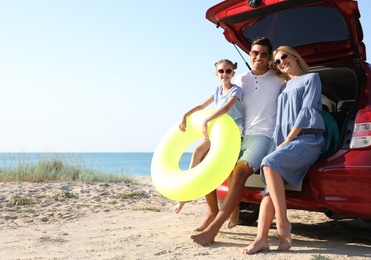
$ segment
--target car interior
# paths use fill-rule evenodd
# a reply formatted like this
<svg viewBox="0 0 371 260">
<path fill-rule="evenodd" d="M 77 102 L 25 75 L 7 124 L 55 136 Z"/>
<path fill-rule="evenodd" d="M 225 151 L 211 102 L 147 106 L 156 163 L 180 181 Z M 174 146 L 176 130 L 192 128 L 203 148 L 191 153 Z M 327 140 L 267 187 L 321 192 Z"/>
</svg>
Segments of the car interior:
<svg viewBox="0 0 371 260">
<path fill-rule="evenodd" d="M 330 145 L 324 153 L 323 151 L 323 156 L 327 156 L 331 155 L 341 148 L 345 149 L 349 149 L 349 145 L 351 140 L 355 116 L 352 116 L 352 111 L 356 104 L 357 88 L 357 80 L 356 75 L 352 68 L 348 67 L 312 67 L 310 72 L 315 72 L 319 74 L 322 84 L 322 100 L 324 113 L 322 114 L 324 118 L 326 127 L 325 140 L 325 144 Z M 336 139 L 336 135 L 340 136 Z"/>
</svg>

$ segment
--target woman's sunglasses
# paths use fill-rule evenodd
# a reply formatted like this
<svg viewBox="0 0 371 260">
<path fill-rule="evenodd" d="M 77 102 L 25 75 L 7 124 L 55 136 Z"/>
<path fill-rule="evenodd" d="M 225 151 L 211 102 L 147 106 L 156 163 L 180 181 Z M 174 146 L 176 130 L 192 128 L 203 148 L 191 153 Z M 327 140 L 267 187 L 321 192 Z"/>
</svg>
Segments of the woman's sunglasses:
<svg viewBox="0 0 371 260">
<path fill-rule="evenodd" d="M 288 54 L 286 53 L 284 53 L 282 54 L 280 59 L 276 59 L 274 62 L 274 65 L 278 66 L 279 65 L 280 65 L 282 60 L 283 62 L 288 56 Z"/>
<path fill-rule="evenodd" d="M 221 74 L 227 73 L 225 74 L 230 74 L 234 71 L 232 69 L 228 69 L 224 70 L 223 69 L 219 69 L 217 72 Z"/>
</svg>

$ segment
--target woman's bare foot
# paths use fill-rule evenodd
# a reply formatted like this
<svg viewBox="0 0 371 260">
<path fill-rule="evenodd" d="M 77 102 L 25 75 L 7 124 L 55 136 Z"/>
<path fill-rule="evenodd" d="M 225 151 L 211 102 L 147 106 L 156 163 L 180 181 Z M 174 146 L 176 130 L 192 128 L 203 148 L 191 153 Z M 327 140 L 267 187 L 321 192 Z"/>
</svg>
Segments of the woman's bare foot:
<svg viewBox="0 0 371 260">
<path fill-rule="evenodd" d="M 215 219 L 217 214 L 215 214 L 209 213 L 203 221 L 201 225 L 199 226 L 201 227 L 196 228 L 194 231 L 200 232 L 205 230 Z"/>
<path fill-rule="evenodd" d="M 227 227 L 231 229 L 231 228 L 235 227 L 238 223 L 240 210 L 239 211 L 239 207 L 237 207 L 232 213 L 230 216 L 229 220 L 227 224 Z"/>
<path fill-rule="evenodd" d="M 269 245 L 267 239 L 260 238 L 262 239 L 255 239 L 252 244 L 244 248 L 242 252 L 244 254 L 254 254 L 258 252 L 265 251 L 269 250 Z"/>
<path fill-rule="evenodd" d="M 205 246 L 215 242 L 215 240 L 214 240 L 219 230 L 214 231 L 212 227 L 210 228 L 209 226 L 209 228 L 205 230 L 201 233 L 196 235 L 191 235 L 190 239 L 191 238 L 193 242 L 201 246 Z"/>
<path fill-rule="evenodd" d="M 178 202 L 175 208 L 175 213 L 179 213 L 181 209 L 182 209 L 185 204 L 190 202 L 192 201 L 180 201 L 182 202 Z"/>
<path fill-rule="evenodd" d="M 279 245 L 277 249 L 279 251 L 287 251 L 291 248 L 292 244 L 291 233 L 291 225 L 288 221 L 286 224 L 281 225 L 277 225 L 277 229 L 279 237 Z"/>
</svg>

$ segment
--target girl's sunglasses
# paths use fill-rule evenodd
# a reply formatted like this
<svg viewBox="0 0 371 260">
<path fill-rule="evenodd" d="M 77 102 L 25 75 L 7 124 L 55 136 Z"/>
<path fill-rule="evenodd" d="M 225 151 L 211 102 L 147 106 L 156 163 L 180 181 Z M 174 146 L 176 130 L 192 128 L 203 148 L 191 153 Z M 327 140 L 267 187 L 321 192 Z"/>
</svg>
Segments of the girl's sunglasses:
<svg viewBox="0 0 371 260">
<path fill-rule="evenodd" d="M 227 73 L 225 74 L 230 74 L 234 71 L 232 69 L 228 69 L 224 70 L 223 69 L 219 69 L 217 72 L 221 74 Z"/>
<path fill-rule="evenodd" d="M 278 66 L 279 65 L 280 65 L 282 60 L 283 62 L 288 56 L 288 54 L 286 53 L 284 53 L 282 54 L 280 59 L 276 59 L 274 62 L 274 65 Z"/>
</svg>

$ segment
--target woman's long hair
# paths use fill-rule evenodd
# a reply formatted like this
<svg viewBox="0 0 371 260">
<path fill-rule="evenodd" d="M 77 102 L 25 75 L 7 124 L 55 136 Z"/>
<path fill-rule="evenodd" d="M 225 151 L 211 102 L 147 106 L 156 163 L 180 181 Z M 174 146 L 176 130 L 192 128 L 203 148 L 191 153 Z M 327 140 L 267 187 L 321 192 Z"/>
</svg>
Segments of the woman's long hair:
<svg viewBox="0 0 371 260">
<path fill-rule="evenodd" d="M 296 58 L 297 61 L 300 68 L 306 73 L 310 72 L 309 71 L 309 67 L 302 57 L 301 57 L 297 51 L 292 48 L 288 46 L 280 46 L 272 53 L 271 57 L 271 61 L 273 65 L 272 67 L 276 70 L 276 72 L 277 76 L 283 78 L 287 81 L 291 79 L 287 73 L 284 73 L 279 70 L 274 64 L 274 58 L 278 51 L 280 51 L 288 54 Z"/>
</svg>

